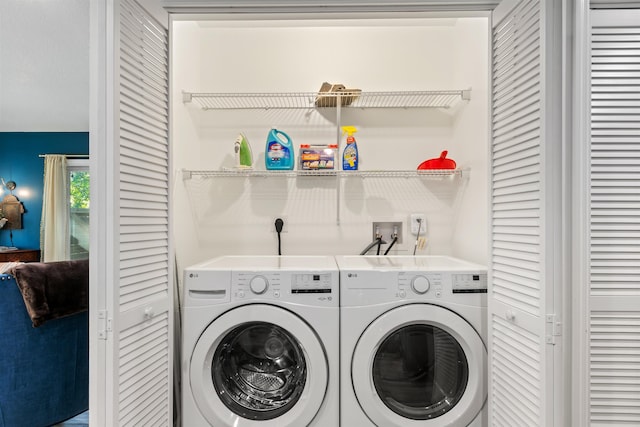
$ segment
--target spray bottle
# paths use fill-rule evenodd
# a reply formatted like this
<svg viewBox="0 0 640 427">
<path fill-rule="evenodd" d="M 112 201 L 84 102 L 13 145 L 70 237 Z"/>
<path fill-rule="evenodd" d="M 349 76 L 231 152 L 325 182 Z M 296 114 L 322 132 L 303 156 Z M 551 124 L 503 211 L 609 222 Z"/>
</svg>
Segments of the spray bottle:
<svg viewBox="0 0 640 427">
<path fill-rule="evenodd" d="M 343 150 L 342 167 L 343 170 L 358 170 L 358 151 L 355 137 L 353 135 L 357 132 L 357 128 L 354 126 L 342 126 L 343 136 L 347 133 L 346 144 L 347 144 Z"/>
</svg>

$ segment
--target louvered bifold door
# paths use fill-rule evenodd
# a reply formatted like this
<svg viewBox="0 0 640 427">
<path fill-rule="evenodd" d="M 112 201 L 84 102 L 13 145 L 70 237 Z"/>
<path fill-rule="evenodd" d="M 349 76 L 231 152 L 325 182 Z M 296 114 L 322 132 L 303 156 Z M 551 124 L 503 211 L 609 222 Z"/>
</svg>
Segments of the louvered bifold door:
<svg viewBox="0 0 640 427">
<path fill-rule="evenodd" d="M 104 361 L 105 371 L 104 402 L 98 401 L 90 412 L 93 424 L 107 427 L 172 426 L 172 342 L 172 267 L 170 261 L 169 198 L 170 173 L 168 133 L 168 30 L 159 23 L 135 0 L 117 0 L 105 3 L 96 15 L 104 17 L 107 34 L 104 47 L 108 83 L 105 89 L 108 107 L 104 118 L 105 138 L 100 156 L 96 161 L 104 170 L 100 175 L 98 200 L 105 200 L 101 210 L 107 212 L 95 226 L 104 231 L 104 241 L 98 240 L 96 250 L 100 251 L 98 269 L 104 269 L 106 278 L 98 277 L 99 282 L 104 280 L 106 303 L 99 317 L 100 339 L 106 340 Z M 103 412 L 102 403 L 105 407 L 103 415 L 94 418 L 92 412 Z"/>
<path fill-rule="evenodd" d="M 592 99 L 590 221 L 590 391 L 590 420 L 592 426 L 621 426 L 640 425 L 640 10 L 624 10 L 612 11 L 598 10 L 592 12 Z"/>
<path fill-rule="evenodd" d="M 556 264 L 559 253 L 559 234 L 561 133 L 558 118 L 560 114 L 560 75 L 554 64 L 560 63 L 558 20 L 562 13 L 557 8 L 560 2 L 540 0 L 504 1 L 493 12 L 492 49 L 492 181 L 491 194 L 492 208 L 491 271 L 492 281 L 489 293 L 489 425 L 496 427 L 531 426 L 554 426 L 554 372 L 554 355 L 560 345 L 557 334 L 551 327 L 560 314 L 555 309 Z"/>
</svg>

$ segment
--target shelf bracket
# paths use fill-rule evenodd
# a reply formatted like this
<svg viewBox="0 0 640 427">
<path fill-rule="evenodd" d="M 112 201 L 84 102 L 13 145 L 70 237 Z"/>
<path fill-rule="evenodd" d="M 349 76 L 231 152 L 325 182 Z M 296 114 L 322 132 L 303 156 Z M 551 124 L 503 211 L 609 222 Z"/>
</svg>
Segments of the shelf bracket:
<svg viewBox="0 0 640 427">
<path fill-rule="evenodd" d="M 471 88 L 464 90 L 461 92 L 461 99 L 464 100 L 468 101 L 471 100 Z"/>
<path fill-rule="evenodd" d="M 193 97 L 191 92 L 187 92 L 183 91 L 182 94 L 182 99 L 183 103 L 188 103 L 192 102 L 192 99 Z"/>
</svg>

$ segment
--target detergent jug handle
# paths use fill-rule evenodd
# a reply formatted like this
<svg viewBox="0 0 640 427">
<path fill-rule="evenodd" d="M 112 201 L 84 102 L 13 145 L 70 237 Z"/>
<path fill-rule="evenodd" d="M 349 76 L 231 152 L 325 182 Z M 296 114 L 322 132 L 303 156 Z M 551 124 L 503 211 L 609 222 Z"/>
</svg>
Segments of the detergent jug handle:
<svg viewBox="0 0 640 427">
<path fill-rule="evenodd" d="M 285 139 L 288 144 L 291 144 L 292 142 L 291 137 L 290 139 L 289 135 L 282 131 L 277 129 L 274 129 L 276 135 L 282 135 Z"/>
</svg>

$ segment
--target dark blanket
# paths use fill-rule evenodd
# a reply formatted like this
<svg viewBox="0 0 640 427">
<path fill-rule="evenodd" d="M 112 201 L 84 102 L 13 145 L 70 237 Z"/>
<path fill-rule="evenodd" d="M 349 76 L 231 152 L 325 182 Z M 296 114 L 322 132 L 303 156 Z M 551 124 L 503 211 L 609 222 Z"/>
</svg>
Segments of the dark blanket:
<svg viewBox="0 0 640 427">
<path fill-rule="evenodd" d="M 75 260 L 73 261 L 43 262 L 24 263 L 13 268 L 10 273 L 14 276 L 21 292 L 28 312 L 34 327 L 38 327 L 46 321 L 71 315 L 88 309 L 89 260 Z"/>
</svg>

